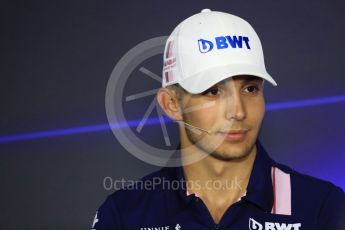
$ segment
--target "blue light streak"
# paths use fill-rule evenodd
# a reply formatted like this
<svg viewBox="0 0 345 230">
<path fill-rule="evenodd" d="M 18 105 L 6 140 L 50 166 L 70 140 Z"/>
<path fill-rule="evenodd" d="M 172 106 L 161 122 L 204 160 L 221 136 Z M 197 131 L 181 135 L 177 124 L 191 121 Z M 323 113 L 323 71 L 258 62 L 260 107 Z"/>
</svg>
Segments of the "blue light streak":
<svg viewBox="0 0 345 230">
<path fill-rule="evenodd" d="M 59 136 L 75 135 L 77 134 L 98 132 L 111 130 L 109 128 L 118 128 L 116 129 L 127 127 L 137 127 L 141 120 L 132 120 L 130 121 L 125 121 L 117 123 L 111 124 L 106 123 L 87 126 L 60 129 L 38 132 L 27 133 L 21 134 L 4 136 L 0 136 L 0 143 L 5 143 L 26 140 L 38 139 Z M 345 95 L 339 95 L 341 96 L 328 97 L 295 101 L 276 103 L 266 104 L 266 111 L 273 111 L 304 107 L 337 103 L 345 102 Z M 159 124 L 159 118 L 157 117 L 147 119 L 146 124 L 149 125 L 155 125 Z M 168 117 L 164 117 L 165 122 L 172 122 Z"/>
<path fill-rule="evenodd" d="M 328 97 L 322 98 L 310 99 L 295 101 L 287 102 L 275 103 L 267 104 L 266 107 L 266 111 L 282 110 L 286 109 L 304 107 L 317 105 L 330 104 L 342 102 L 345 102 L 345 95 L 341 95 L 341 96 Z"/>
</svg>

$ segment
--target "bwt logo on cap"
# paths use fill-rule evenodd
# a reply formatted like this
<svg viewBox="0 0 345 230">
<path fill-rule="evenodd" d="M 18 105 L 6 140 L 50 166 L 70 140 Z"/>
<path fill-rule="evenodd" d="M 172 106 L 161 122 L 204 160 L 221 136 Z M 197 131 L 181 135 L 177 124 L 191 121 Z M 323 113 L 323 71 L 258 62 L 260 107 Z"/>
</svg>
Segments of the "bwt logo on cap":
<svg viewBox="0 0 345 230">
<path fill-rule="evenodd" d="M 199 50 L 201 53 L 205 53 L 210 52 L 213 48 L 215 43 L 218 50 L 220 49 L 233 48 L 240 48 L 240 49 L 244 47 L 243 44 L 244 42 L 246 49 L 251 49 L 249 43 L 249 38 L 245 36 L 218 36 L 220 37 L 215 37 L 215 42 L 210 41 L 205 39 L 199 39 L 198 42 Z"/>
</svg>

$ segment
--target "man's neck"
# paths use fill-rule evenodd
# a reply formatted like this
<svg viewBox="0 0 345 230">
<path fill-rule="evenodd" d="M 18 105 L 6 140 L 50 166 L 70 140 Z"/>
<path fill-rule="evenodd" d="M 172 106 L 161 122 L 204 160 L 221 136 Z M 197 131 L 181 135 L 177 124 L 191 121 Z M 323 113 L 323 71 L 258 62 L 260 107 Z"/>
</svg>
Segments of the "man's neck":
<svg viewBox="0 0 345 230">
<path fill-rule="evenodd" d="M 200 183 L 210 181 L 223 181 L 227 180 L 229 183 L 236 180 L 242 182 L 240 183 L 242 190 L 246 190 L 246 189 L 252 169 L 256 155 L 256 145 L 245 158 L 233 160 L 226 161 L 217 159 L 210 155 L 208 155 L 199 161 L 195 163 L 190 164 L 183 167 L 185 175 L 187 181 L 197 181 Z M 203 151 L 196 147 L 185 149 L 181 146 L 182 147 L 181 152 L 182 158 L 187 155 L 196 154 L 195 150 L 196 151 Z M 204 192 L 203 191 L 199 191 L 198 195 Z M 221 192 L 229 192 L 227 189 Z M 203 152 L 199 155 L 207 153 Z"/>
<path fill-rule="evenodd" d="M 195 163 L 190 164 L 183 167 L 187 185 L 187 189 L 190 194 L 194 193 L 202 199 L 208 208 L 215 222 L 217 223 L 228 207 L 239 200 L 246 192 L 257 151 L 256 146 L 254 146 L 249 154 L 245 158 L 229 161 L 219 160 L 210 155 L 207 156 Z M 205 154 L 205 152 L 195 152 L 197 151 L 203 151 L 194 145 L 192 148 L 184 148 L 181 144 L 181 154 L 182 158 L 188 154 Z"/>
</svg>

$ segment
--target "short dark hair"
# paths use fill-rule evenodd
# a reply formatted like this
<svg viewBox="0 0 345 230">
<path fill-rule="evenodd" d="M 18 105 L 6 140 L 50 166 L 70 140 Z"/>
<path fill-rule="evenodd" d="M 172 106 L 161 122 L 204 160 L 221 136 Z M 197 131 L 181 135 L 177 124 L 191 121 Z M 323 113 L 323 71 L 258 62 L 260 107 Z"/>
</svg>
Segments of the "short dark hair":
<svg viewBox="0 0 345 230">
<path fill-rule="evenodd" d="M 181 100 L 184 95 L 184 94 L 188 93 L 180 84 L 176 83 L 177 84 L 170 85 L 165 88 L 175 91 L 173 92 L 175 92 L 178 99 L 179 100 Z"/>
</svg>

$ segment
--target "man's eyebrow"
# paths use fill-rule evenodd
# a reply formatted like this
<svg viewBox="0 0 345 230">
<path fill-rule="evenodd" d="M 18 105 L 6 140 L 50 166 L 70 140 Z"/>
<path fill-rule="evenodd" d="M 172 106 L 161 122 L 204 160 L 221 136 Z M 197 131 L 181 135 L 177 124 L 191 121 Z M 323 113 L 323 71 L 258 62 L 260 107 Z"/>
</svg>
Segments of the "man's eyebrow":
<svg viewBox="0 0 345 230">
<path fill-rule="evenodd" d="M 240 78 L 243 85 L 244 84 L 245 84 L 249 82 L 257 81 L 262 82 L 264 79 L 260 77 L 254 76 L 246 76 L 248 77 L 244 77 Z M 220 85 L 224 85 L 226 81 L 227 80 L 223 80 L 219 82 L 210 87 L 206 90 L 203 92 L 205 92 L 215 87 L 219 87 Z M 235 75 L 234 79 L 237 78 Z"/>
</svg>

